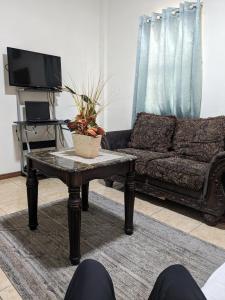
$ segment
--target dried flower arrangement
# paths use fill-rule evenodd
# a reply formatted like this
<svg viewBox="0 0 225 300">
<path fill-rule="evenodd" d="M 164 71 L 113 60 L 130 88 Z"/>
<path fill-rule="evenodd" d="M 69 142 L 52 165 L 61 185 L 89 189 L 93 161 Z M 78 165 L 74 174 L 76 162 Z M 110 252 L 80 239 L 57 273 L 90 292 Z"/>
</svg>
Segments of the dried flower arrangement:
<svg viewBox="0 0 225 300">
<path fill-rule="evenodd" d="M 104 82 L 103 84 L 100 79 L 97 84 L 96 87 L 88 88 L 86 93 L 80 95 L 69 86 L 65 86 L 63 90 L 69 92 L 72 96 L 74 100 L 76 108 L 77 108 L 78 112 L 74 120 L 68 122 L 67 125 L 71 132 L 78 134 L 87 136 L 96 137 L 100 135 L 104 135 L 104 129 L 98 126 L 96 119 L 100 112 L 102 112 L 103 108 L 102 104 L 100 102 L 100 97 L 104 87 Z"/>
</svg>

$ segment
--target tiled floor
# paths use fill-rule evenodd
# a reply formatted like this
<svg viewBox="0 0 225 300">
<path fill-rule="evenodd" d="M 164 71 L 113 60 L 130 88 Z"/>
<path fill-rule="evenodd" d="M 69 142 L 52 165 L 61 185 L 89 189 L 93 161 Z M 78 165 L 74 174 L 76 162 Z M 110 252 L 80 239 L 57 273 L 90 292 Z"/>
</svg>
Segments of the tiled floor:
<svg viewBox="0 0 225 300">
<path fill-rule="evenodd" d="M 192 210 L 170 202 L 155 200 L 143 195 L 138 194 L 136 197 L 135 206 L 135 210 L 140 212 L 153 218 L 190 234 L 201 239 L 209 242 L 225 249 L 225 223 L 221 223 L 216 227 L 210 227 L 204 224 L 199 213 Z M 0 181 L 0 216 L 22 210 L 27 207 L 26 198 L 26 192 L 25 177 L 16 177 L 14 178 Z M 67 189 L 65 185 L 58 180 L 54 179 L 45 179 L 39 181 L 39 204 L 46 203 L 67 197 Z M 108 188 L 104 186 L 102 182 L 96 181 L 92 181 L 89 188 L 119 203 L 123 203 L 123 194 L 118 184 L 117 189 Z M 0 300 L 10 300 L 21 299 L 21 298 L 16 291 L 0 268 Z"/>
</svg>

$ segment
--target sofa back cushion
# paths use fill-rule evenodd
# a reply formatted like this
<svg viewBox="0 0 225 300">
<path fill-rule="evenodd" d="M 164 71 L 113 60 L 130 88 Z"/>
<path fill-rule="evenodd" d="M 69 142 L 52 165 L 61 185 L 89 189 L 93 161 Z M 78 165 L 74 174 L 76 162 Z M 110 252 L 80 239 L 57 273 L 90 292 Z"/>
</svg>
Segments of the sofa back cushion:
<svg viewBox="0 0 225 300">
<path fill-rule="evenodd" d="M 216 118 L 198 119 L 177 119 L 177 123 L 173 143 L 174 141 L 174 148 L 175 152 L 182 156 L 199 161 L 206 162 L 210 162 L 213 156 L 222 151 L 224 151 L 225 125 L 225 117 L 214 117 Z"/>
<path fill-rule="evenodd" d="M 161 152 L 167 152 L 172 146 L 172 136 L 173 136 L 176 124 L 176 118 L 172 116 L 162 116 L 146 113 L 139 113 L 136 120 L 131 136 L 131 140 L 129 144 L 129 147 L 140 149 L 148 149 L 152 151 Z"/>
</svg>

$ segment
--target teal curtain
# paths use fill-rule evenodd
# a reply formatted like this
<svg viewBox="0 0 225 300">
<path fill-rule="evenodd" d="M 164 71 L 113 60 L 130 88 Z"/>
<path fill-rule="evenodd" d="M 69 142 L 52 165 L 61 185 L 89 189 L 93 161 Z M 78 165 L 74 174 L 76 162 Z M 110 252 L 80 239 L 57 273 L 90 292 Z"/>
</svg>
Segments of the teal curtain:
<svg viewBox="0 0 225 300">
<path fill-rule="evenodd" d="M 153 13 L 151 17 L 145 16 L 140 17 L 137 57 L 134 97 L 133 114 L 133 121 L 137 113 L 143 111 L 163 115 L 174 115 L 178 117 L 188 117 L 192 118 L 200 116 L 202 91 L 202 60 L 201 37 L 201 4 L 199 0 L 198 2 L 187 2 L 181 3 L 179 8 L 168 8 L 163 10 L 161 14 Z"/>
</svg>

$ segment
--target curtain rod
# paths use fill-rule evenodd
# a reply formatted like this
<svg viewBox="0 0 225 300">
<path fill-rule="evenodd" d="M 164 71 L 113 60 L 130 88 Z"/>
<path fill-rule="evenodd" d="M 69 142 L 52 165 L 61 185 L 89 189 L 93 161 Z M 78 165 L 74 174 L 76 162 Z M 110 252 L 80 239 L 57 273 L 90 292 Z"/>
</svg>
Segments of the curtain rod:
<svg viewBox="0 0 225 300">
<path fill-rule="evenodd" d="M 180 9 L 178 8 L 179 9 L 174 8 L 174 9 L 171 13 L 171 14 L 176 15 L 178 13 L 180 13 Z M 196 8 L 198 6 L 197 3 L 196 4 L 192 4 L 188 7 L 191 9 Z M 158 20 L 162 18 L 162 15 L 160 14 L 156 16 L 156 20 L 157 18 Z M 147 23 L 150 22 L 150 21 L 152 17 L 149 17 L 146 21 Z M 200 2 L 200 5 L 203 6 L 203 2 Z"/>
</svg>

